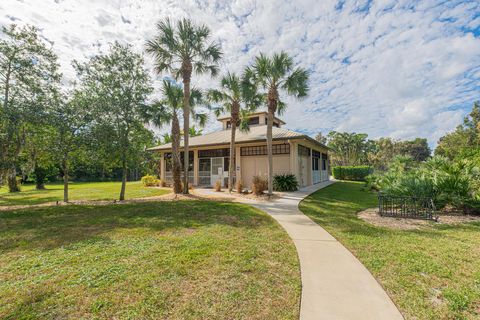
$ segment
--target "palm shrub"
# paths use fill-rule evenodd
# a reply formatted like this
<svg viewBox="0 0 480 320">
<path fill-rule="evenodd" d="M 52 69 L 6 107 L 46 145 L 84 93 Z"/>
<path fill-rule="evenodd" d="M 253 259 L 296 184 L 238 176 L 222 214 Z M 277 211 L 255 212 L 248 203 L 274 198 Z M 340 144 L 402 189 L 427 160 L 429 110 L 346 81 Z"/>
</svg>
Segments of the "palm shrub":
<svg viewBox="0 0 480 320">
<path fill-rule="evenodd" d="M 280 175 L 275 175 L 274 177 L 273 186 L 275 191 L 282 191 L 286 192 L 299 190 L 298 189 L 299 184 L 295 175 L 291 174 L 282 174 Z"/>
<path fill-rule="evenodd" d="M 367 184 L 370 188 L 379 190 L 387 194 L 402 196 L 423 197 L 432 198 L 438 208 L 442 208 L 448 205 L 458 209 L 480 207 L 480 198 L 478 195 L 478 191 L 475 187 L 478 180 L 480 170 L 477 165 L 464 162 L 457 162 L 451 161 L 445 158 L 436 156 L 416 167 L 415 166 L 393 165 L 385 174 L 375 174 L 367 177 Z"/>
</svg>

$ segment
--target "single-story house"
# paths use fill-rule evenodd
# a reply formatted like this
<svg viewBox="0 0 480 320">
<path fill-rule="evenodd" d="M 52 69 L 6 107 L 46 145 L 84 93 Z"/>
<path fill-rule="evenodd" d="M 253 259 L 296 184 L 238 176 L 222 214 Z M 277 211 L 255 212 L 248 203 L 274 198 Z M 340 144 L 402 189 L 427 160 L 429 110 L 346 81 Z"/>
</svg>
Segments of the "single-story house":
<svg viewBox="0 0 480 320">
<path fill-rule="evenodd" d="M 281 174 L 294 174 L 302 187 L 322 182 L 329 179 L 328 169 L 329 163 L 328 148 L 314 139 L 304 134 L 281 128 L 286 123 L 275 116 L 273 131 L 273 169 L 274 175 Z M 231 132 L 231 126 L 230 117 L 221 117 L 217 120 L 222 122 L 223 130 L 189 138 L 189 181 L 195 186 L 213 186 L 219 179 L 225 187 L 228 183 L 228 175 Z M 267 125 L 267 112 L 258 112 L 250 115 L 248 120 L 250 129 L 248 132 L 242 132 L 237 129 L 236 135 L 234 180 L 241 179 L 242 185 L 247 188 L 251 187 L 253 177 L 257 175 L 266 177 L 268 173 L 268 163 L 266 137 Z M 149 149 L 159 152 L 161 156 L 160 165 L 161 179 L 167 183 L 172 181 L 171 142 Z M 183 150 L 181 163 L 183 168 Z"/>
</svg>

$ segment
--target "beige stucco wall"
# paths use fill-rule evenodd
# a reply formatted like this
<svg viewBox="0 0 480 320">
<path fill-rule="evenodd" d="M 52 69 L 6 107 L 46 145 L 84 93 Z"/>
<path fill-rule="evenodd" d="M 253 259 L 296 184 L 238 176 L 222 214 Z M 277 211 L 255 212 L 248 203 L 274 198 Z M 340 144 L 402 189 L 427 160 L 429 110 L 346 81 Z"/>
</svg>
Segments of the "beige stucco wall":
<svg viewBox="0 0 480 320">
<path fill-rule="evenodd" d="M 257 175 L 267 178 L 268 174 L 268 157 L 265 155 L 262 156 L 245 156 L 241 157 L 242 179 L 242 183 L 244 187 L 250 188 L 251 186 L 253 177 Z M 274 155 L 273 160 L 273 175 L 281 174 L 290 173 L 290 155 Z"/>
</svg>

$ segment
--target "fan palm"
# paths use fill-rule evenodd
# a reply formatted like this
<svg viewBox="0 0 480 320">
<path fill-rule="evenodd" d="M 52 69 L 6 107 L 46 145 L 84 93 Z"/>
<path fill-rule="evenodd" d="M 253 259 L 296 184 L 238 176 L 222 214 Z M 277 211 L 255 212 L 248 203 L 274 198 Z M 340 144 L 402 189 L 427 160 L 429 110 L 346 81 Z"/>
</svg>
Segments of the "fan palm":
<svg viewBox="0 0 480 320">
<path fill-rule="evenodd" d="M 255 87 L 247 81 L 241 79 L 235 73 L 228 73 L 220 80 L 220 89 L 213 89 L 208 91 L 207 96 L 209 101 L 221 105 L 214 109 L 217 116 L 226 112 L 230 112 L 231 136 L 229 162 L 228 188 L 231 193 L 233 186 L 235 138 L 237 124 L 240 124 L 239 130 L 248 131 L 248 124 L 247 117 L 249 113 L 257 109 L 261 102 L 262 96 L 256 92 Z"/>
<path fill-rule="evenodd" d="M 198 74 L 210 73 L 212 77 L 217 75 L 218 69 L 218 62 L 222 55 L 219 44 L 213 42 L 209 42 L 210 31 L 208 27 L 204 25 L 197 26 L 188 19 L 183 19 L 179 21 L 174 25 L 169 19 L 165 19 L 157 24 L 158 34 L 146 44 L 146 51 L 154 56 L 155 62 L 155 69 L 157 73 L 170 72 L 174 75 L 176 79 L 182 78 L 184 88 L 183 95 L 183 114 L 187 115 L 190 114 L 190 96 L 191 92 L 190 87 L 192 72 L 193 70 Z M 185 158 L 184 156 L 185 186 L 188 182 L 188 156 L 189 142 L 188 135 L 185 135 L 184 140 Z M 184 132 L 189 132 L 189 117 L 184 117 Z M 184 193 L 188 193 L 188 188 L 185 188 Z"/>
<path fill-rule="evenodd" d="M 198 136 L 202 135 L 203 131 L 202 129 L 198 129 L 194 127 L 190 127 L 192 128 L 189 128 L 189 136 L 192 137 Z"/>
<path fill-rule="evenodd" d="M 308 83 L 308 72 L 302 68 L 294 68 L 293 60 L 287 53 L 283 52 L 273 54 L 271 57 L 261 54 L 255 58 L 255 62 L 253 66 L 247 69 L 247 77 L 264 89 L 266 94 L 266 102 L 268 114 L 267 117 L 267 139 L 268 161 L 268 194 L 272 196 L 273 188 L 273 165 L 272 142 L 272 134 L 273 120 L 276 113 L 282 114 L 286 108 L 286 104 L 280 100 L 279 91 L 283 91 L 287 94 L 299 98 L 305 97 L 309 91 Z"/>
<path fill-rule="evenodd" d="M 145 109 L 144 118 L 156 126 L 160 128 L 166 125 L 171 125 L 172 160 L 173 189 L 176 194 L 182 192 L 181 173 L 180 175 L 181 168 L 180 145 L 181 133 L 179 121 L 180 116 L 186 117 L 183 113 L 183 91 L 181 87 L 169 81 L 164 80 L 162 91 L 164 97 L 161 101 L 156 101 Z M 198 122 L 201 127 L 206 123 L 206 114 L 200 114 L 195 111 L 195 106 L 201 103 L 202 99 L 202 93 L 193 87 L 190 95 L 189 104 L 192 108 L 189 108 L 190 114 L 194 120 Z M 188 162 L 187 164 L 187 180 L 188 178 Z M 184 158 L 187 152 L 184 149 Z M 188 186 L 188 179 L 187 182 L 184 186 Z M 182 189 L 189 189 L 187 187 Z"/>
</svg>

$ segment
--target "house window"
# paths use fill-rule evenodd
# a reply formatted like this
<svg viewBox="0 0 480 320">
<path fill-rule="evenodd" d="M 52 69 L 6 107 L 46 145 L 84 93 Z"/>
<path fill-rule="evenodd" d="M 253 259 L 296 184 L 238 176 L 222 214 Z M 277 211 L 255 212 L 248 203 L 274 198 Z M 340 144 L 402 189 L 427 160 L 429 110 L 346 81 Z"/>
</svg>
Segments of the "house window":
<svg viewBox="0 0 480 320">
<path fill-rule="evenodd" d="M 259 117 L 253 117 L 248 119 L 248 125 L 258 125 L 259 123 Z M 226 124 L 226 128 L 231 128 L 231 122 L 229 119 Z M 241 126 L 240 125 L 240 121 L 237 121 L 237 127 Z"/>
<path fill-rule="evenodd" d="M 319 170 L 319 158 L 315 157 L 313 157 L 312 160 L 312 170 L 317 171 Z"/>
<path fill-rule="evenodd" d="M 165 171 L 169 171 L 168 172 L 172 171 L 173 166 L 172 161 L 172 153 L 165 153 L 164 156 L 166 163 L 166 167 Z M 193 151 L 190 151 L 189 154 L 189 168 L 188 170 L 193 172 L 194 155 Z M 181 152 L 180 155 L 180 162 L 181 170 L 183 170 L 184 164 L 184 152 Z"/>
<path fill-rule="evenodd" d="M 310 149 L 301 145 L 299 145 L 298 148 L 298 154 L 301 156 L 310 156 Z"/>
<path fill-rule="evenodd" d="M 312 170 L 317 171 L 319 170 L 319 166 L 321 157 L 321 153 L 319 151 L 313 150 L 312 151 Z"/>
<path fill-rule="evenodd" d="M 322 170 L 325 170 L 323 171 L 327 170 L 327 164 L 328 158 L 327 154 L 323 154 L 322 152 Z"/>
<path fill-rule="evenodd" d="M 279 128 L 280 126 L 280 125 L 277 121 L 273 121 L 273 126 Z M 265 119 L 265 125 L 269 124 L 268 123 L 268 121 L 266 117 Z"/>
<path fill-rule="evenodd" d="M 229 162 L 229 157 L 224 157 L 224 172 L 228 172 L 229 170 L 229 166 L 230 160 Z M 234 162 L 235 164 L 235 160 L 234 158 Z"/>
<path fill-rule="evenodd" d="M 230 151 L 229 148 L 225 148 L 223 149 L 219 149 L 199 150 L 198 153 L 198 157 L 201 158 L 223 157 L 227 157 L 230 155 Z"/>
<path fill-rule="evenodd" d="M 259 123 L 259 117 L 251 117 L 253 118 L 249 118 L 248 123 L 248 125 L 258 125 Z"/>
<path fill-rule="evenodd" d="M 263 155 L 267 155 L 267 148 L 266 144 L 261 146 L 243 147 L 241 149 L 241 156 L 252 156 Z M 285 154 L 289 154 L 290 152 L 290 145 L 288 144 L 277 144 L 272 146 L 272 152 L 274 155 Z"/>
</svg>

